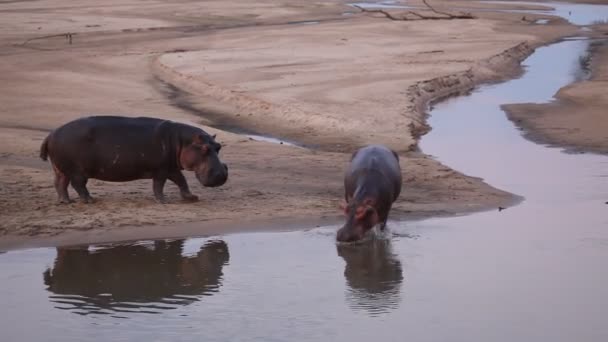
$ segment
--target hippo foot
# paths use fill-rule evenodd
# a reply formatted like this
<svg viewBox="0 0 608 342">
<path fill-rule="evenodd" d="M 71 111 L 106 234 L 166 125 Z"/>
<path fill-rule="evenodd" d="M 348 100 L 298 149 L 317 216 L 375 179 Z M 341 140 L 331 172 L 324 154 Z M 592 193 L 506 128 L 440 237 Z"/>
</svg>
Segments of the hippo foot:
<svg viewBox="0 0 608 342">
<path fill-rule="evenodd" d="M 187 194 L 182 194 L 182 197 L 183 201 L 188 202 L 197 202 L 199 200 L 198 196 L 189 193 Z"/>
<path fill-rule="evenodd" d="M 96 202 L 93 198 L 89 196 L 90 197 L 81 198 L 82 203 L 87 204 L 91 204 Z"/>
<path fill-rule="evenodd" d="M 155 200 L 158 204 L 167 204 L 168 202 L 165 197 L 156 197 Z"/>
<path fill-rule="evenodd" d="M 68 198 L 60 198 L 62 199 L 58 199 L 57 203 L 58 205 L 62 205 L 74 203 L 74 200 L 72 200 Z"/>
</svg>

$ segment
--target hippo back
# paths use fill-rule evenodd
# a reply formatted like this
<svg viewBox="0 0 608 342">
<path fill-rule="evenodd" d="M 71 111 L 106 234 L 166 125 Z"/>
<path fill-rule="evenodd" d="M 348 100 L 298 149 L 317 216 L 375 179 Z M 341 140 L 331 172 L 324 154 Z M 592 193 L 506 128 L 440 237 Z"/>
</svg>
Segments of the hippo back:
<svg viewBox="0 0 608 342">
<path fill-rule="evenodd" d="M 358 174 L 372 170 L 382 175 L 384 179 L 388 181 L 392 187 L 394 200 L 399 196 L 401 189 L 402 178 L 398 155 L 392 150 L 382 145 L 369 145 L 356 151 L 352 156 L 350 165 L 346 172 L 345 179 L 345 189 L 354 189 L 356 180 Z"/>
</svg>

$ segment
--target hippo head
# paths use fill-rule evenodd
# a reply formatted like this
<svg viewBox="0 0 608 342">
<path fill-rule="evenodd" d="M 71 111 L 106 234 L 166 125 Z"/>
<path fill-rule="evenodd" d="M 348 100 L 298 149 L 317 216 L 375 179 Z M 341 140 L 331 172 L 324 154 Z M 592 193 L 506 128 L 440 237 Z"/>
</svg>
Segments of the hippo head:
<svg viewBox="0 0 608 342">
<path fill-rule="evenodd" d="M 185 170 L 194 171 L 197 178 L 202 185 L 206 187 L 215 187 L 223 185 L 226 181 L 228 177 L 228 170 L 227 165 L 221 162 L 219 158 L 219 152 L 222 146 L 215 141 L 215 135 L 211 136 L 205 133 L 201 133 L 195 135 L 191 142 L 182 147 L 179 158 L 182 166 Z"/>
<path fill-rule="evenodd" d="M 344 206 L 344 212 L 347 218 L 345 225 L 337 231 L 337 241 L 342 242 L 354 242 L 362 239 L 368 231 L 372 229 L 379 221 L 377 210 L 374 208 L 372 200 L 369 199 L 358 203 L 353 203 Z"/>
</svg>

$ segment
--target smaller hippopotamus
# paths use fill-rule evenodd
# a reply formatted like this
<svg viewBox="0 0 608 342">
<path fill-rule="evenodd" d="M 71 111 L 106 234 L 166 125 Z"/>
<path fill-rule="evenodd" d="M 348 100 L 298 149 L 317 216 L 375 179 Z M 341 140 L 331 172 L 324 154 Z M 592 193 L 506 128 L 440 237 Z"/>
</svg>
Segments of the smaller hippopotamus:
<svg viewBox="0 0 608 342">
<path fill-rule="evenodd" d="M 41 145 L 40 154 L 41 159 L 46 160 L 50 157 L 55 174 L 55 187 L 61 203 L 70 203 L 67 189 L 70 183 L 84 203 L 93 201 L 85 184 L 90 178 L 113 182 L 123 182 L 141 179 L 152 179 L 155 198 L 160 203 L 166 203 L 163 191 L 166 180 L 170 180 L 178 186 L 183 200 L 195 201 L 199 198 L 192 194 L 181 170 L 193 171 L 201 184 L 206 187 L 222 186 L 228 178 L 228 167 L 218 159 L 221 145 L 215 141 L 215 137 L 196 127 L 161 119 L 144 117 L 133 118 L 116 116 L 92 116 L 78 119 L 67 123 L 51 132 Z"/>
<path fill-rule="evenodd" d="M 337 233 L 337 241 L 342 242 L 352 242 L 362 239 L 366 232 L 378 224 L 384 230 L 393 202 L 400 196 L 402 181 L 401 170 L 397 153 L 383 145 L 369 145 L 358 150 L 352 155 L 349 167 L 346 171 L 344 180 L 345 192 L 345 199 L 344 210 L 347 220 L 345 224 Z"/>
</svg>

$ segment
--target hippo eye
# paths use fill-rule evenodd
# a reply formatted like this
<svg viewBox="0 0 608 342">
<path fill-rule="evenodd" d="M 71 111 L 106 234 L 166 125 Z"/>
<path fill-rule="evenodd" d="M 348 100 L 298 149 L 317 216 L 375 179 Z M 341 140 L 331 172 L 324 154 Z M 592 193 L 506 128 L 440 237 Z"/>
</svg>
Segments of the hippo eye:
<svg viewBox="0 0 608 342">
<path fill-rule="evenodd" d="M 191 146 L 196 150 L 202 153 L 202 154 L 206 154 L 209 150 L 209 147 L 207 145 L 203 145 L 195 144 Z"/>
</svg>

